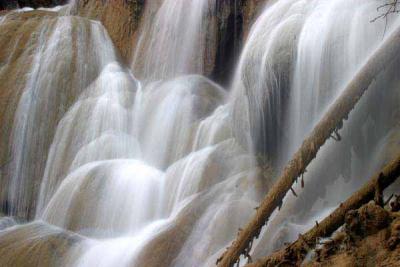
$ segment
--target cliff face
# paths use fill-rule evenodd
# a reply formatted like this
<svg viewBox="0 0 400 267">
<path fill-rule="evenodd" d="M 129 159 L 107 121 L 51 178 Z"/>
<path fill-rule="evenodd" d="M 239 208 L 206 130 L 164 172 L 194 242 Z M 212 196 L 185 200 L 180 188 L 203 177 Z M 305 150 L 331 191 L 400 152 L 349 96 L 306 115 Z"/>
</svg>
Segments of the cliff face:
<svg viewBox="0 0 400 267">
<path fill-rule="evenodd" d="M 242 47 L 253 23 L 262 11 L 264 6 L 269 0 L 218 0 L 216 3 L 215 13 L 211 15 L 210 21 L 214 24 L 215 31 L 210 33 L 207 39 L 209 43 L 208 50 L 210 51 L 205 58 L 205 74 L 218 82 L 224 84 L 228 83 L 233 73 Z"/>
<path fill-rule="evenodd" d="M 129 62 L 131 57 L 135 38 L 135 33 L 139 25 L 140 18 L 144 7 L 144 0 L 121 0 L 109 1 L 77 0 L 73 9 L 73 13 L 79 16 L 86 17 L 91 19 L 100 21 L 107 30 L 110 36 L 125 62 Z"/>
<path fill-rule="evenodd" d="M 243 27 L 243 34 L 244 38 L 246 38 L 254 21 L 256 20 L 257 16 L 261 14 L 265 5 L 270 1 L 268 0 L 241 0 L 241 7 L 243 14 L 243 23 L 242 21 Z"/>
<path fill-rule="evenodd" d="M 241 49 L 242 44 L 248 33 L 250 28 L 256 17 L 261 11 L 267 0 L 218 0 L 205 19 L 207 31 L 206 42 L 204 54 L 204 74 L 221 83 L 227 83 L 232 74 L 234 64 L 237 59 Z M 162 2 L 163 1 L 134 0 L 98 1 L 88 0 L 77 0 L 74 12 L 77 15 L 100 21 L 104 25 L 115 45 L 119 50 L 122 57 L 127 64 L 131 62 L 136 43 L 141 31 L 145 30 L 156 14 Z"/>
<path fill-rule="evenodd" d="M 39 8 L 40 7 L 53 7 L 58 5 L 62 5 L 67 3 L 67 0 L 7 0 L 5 1 L 0 1 L 0 10 L 7 9 L 14 9 L 20 7 L 20 8 L 25 7 Z"/>
<path fill-rule="evenodd" d="M 38 43 L 38 39 L 41 28 L 41 24 L 44 20 L 48 20 L 48 23 L 54 23 L 54 13 L 42 11 L 36 11 L 32 12 L 7 14 L 6 21 L 0 24 L 0 59 L 1 64 L 0 73 L 0 123 L 1 127 L 0 138 L 0 200 L 3 206 L 3 209 L 7 211 L 7 205 L 4 201 L 7 191 L 7 182 L 5 170 L 11 160 L 11 148 L 10 146 L 12 130 L 16 109 L 27 78 L 27 74 L 31 68 L 33 56 Z"/>
<path fill-rule="evenodd" d="M 47 225 L 43 223 L 39 223 L 35 222 L 16 229 L 10 227 L 10 229 L 2 232 L 0 239 L 0 249 L 1 253 L 0 262 L 0 266 L 18 266 L 22 267 L 41 266 L 68 266 L 71 264 L 66 264 L 64 259 L 68 254 L 69 250 L 83 240 L 82 236 Z"/>
<path fill-rule="evenodd" d="M 232 76 L 242 47 L 249 32 L 251 26 L 257 17 L 262 11 L 263 7 L 269 0 L 219 0 L 215 2 L 215 10 L 206 21 L 210 24 L 209 29 L 213 29 L 207 32 L 207 43 L 204 61 L 204 74 L 210 77 L 214 80 L 222 84 L 227 84 Z"/>
<path fill-rule="evenodd" d="M 9 181 L 10 164 L 13 160 L 11 156 L 13 127 L 15 123 L 17 107 L 22 93 L 26 87 L 29 74 L 34 67 L 33 60 L 39 44 L 49 38 L 59 17 L 56 12 L 35 10 L 27 12 L 1 12 L 0 35 L 0 63 L 0 121 L 1 128 L 0 137 L 0 203 L 5 214 L 15 205 L 6 201 L 8 193 Z M 204 63 L 204 75 L 208 76 L 221 83 L 227 83 L 234 70 L 234 63 L 238 57 L 243 41 L 254 18 L 256 13 L 261 11 L 261 5 L 267 1 L 251 0 L 218 0 L 205 20 L 210 31 L 206 33 L 206 39 Z M 72 10 L 73 14 L 78 15 L 71 21 L 73 26 L 79 20 L 86 25 L 90 22 L 86 18 L 99 21 L 103 24 L 115 45 L 123 62 L 130 63 L 140 31 L 146 23 L 151 23 L 162 2 L 161 0 L 117 0 L 113 1 L 77 0 Z M 52 105 L 60 107 L 48 119 L 50 123 L 46 123 L 47 127 L 54 129 L 47 131 L 49 135 L 46 143 L 40 145 L 41 156 L 34 153 L 25 156 L 29 158 L 40 157 L 27 186 L 27 202 L 30 206 L 25 207 L 28 214 L 34 211 L 36 195 L 40 185 L 48 152 L 53 136 L 55 127 L 65 111 L 74 101 L 79 90 L 74 88 L 85 88 L 73 84 L 75 72 L 69 68 L 74 68 L 77 59 L 75 49 L 70 63 L 65 62 L 64 79 L 57 82 L 58 96 L 64 96 L 54 100 Z M 11 9 L 27 5 L 34 7 L 44 6 L 49 7 L 66 1 L 52 0 L 54 1 L 8 1 L 7 8 Z M 88 75 L 88 81 L 93 80 L 98 70 L 92 70 Z M 77 30 L 73 29 L 71 39 L 76 43 Z M 50 28 L 46 34 L 42 34 L 44 27 Z M 144 17 L 151 18 L 145 22 Z M 74 48 L 78 47 L 73 43 Z"/>
<path fill-rule="evenodd" d="M 215 7 L 212 12 L 208 14 L 206 21 L 210 30 L 207 34 L 204 62 L 204 74 L 221 83 L 227 83 L 232 74 L 234 64 L 237 59 L 244 40 L 247 36 L 250 28 L 257 16 L 261 11 L 267 0 L 221 0 L 215 2 Z M 148 18 L 155 15 L 162 1 L 136 0 L 117 0 L 113 1 L 95 0 L 77 0 L 72 14 L 100 21 L 107 30 L 116 47 L 117 47 L 123 60 L 128 64 L 131 62 L 132 56 L 139 33 L 138 29 L 143 28 L 143 24 L 148 23 L 140 20 L 144 16 Z M 24 7 L 50 7 L 58 5 L 66 4 L 67 0 L 10 0 L 12 1 L 0 2 L 0 10 L 7 9 L 12 9 Z M 146 12 L 149 16 L 142 15 Z"/>
<path fill-rule="evenodd" d="M 72 104 L 76 102 L 77 97 L 98 77 L 110 57 L 110 61 L 114 60 L 114 51 L 104 29 L 100 24 L 81 17 L 73 16 L 60 16 L 55 12 L 35 10 L 27 12 L 10 12 L 1 18 L 0 29 L 0 62 L 4 63 L 0 69 L 0 168 L 1 172 L 0 187 L 0 199 L 3 211 L 22 217 L 31 218 L 35 210 L 36 202 L 46 164 L 47 158 L 57 125 L 60 120 Z M 105 49 L 100 51 L 100 43 L 110 43 Z"/>
<path fill-rule="evenodd" d="M 216 1 L 216 12 L 212 16 L 211 20 L 215 23 L 215 34 L 208 39 L 213 41 L 209 44 L 211 53 L 205 58 L 206 74 L 215 80 L 221 83 L 227 83 L 231 76 L 243 42 L 243 17 L 244 15 L 241 2 L 233 0 Z"/>
</svg>

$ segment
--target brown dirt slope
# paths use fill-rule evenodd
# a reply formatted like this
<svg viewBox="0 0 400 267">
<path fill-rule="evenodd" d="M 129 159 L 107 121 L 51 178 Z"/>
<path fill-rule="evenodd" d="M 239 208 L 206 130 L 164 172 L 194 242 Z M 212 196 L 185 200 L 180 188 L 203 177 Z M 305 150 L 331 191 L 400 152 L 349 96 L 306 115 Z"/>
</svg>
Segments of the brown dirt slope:
<svg viewBox="0 0 400 267">
<path fill-rule="evenodd" d="M 400 266 L 400 213 L 386 210 L 370 202 L 359 209 L 348 212 L 346 216 L 346 223 L 342 229 L 338 232 L 329 240 L 324 242 L 316 251 L 312 260 L 304 265 L 310 267 L 339 266 L 357 267 L 382 266 L 380 267 Z"/>
</svg>

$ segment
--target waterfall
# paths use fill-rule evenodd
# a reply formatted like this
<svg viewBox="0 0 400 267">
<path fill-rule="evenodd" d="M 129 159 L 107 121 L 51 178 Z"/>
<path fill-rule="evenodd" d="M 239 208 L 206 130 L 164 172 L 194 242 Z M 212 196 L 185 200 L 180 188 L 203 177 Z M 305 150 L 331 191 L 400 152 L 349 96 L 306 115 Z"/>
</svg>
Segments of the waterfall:
<svg viewBox="0 0 400 267">
<path fill-rule="evenodd" d="M 56 20 L 52 19 L 46 20 L 42 23 L 42 28 L 37 39 L 36 49 L 26 84 L 17 107 L 12 134 L 12 154 L 8 169 L 10 183 L 9 196 L 13 215 L 24 216 L 36 201 L 26 188 L 40 186 L 33 181 L 40 181 L 46 161 L 48 149 L 52 139 L 56 125 L 70 105 L 75 101 L 75 97 L 82 91 L 109 59 L 105 58 L 91 49 L 102 43 L 106 34 L 99 24 L 88 25 L 88 21 L 74 17 L 61 17 Z M 110 42 L 107 50 L 113 49 Z"/>
<path fill-rule="evenodd" d="M 138 73 L 138 76 L 145 80 L 155 80 L 169 78 L 184 74 L 203 74 L 205 58 L 207 56 L 206 45 L 206 37 L 210 27 L 208 18 L 213 11 L 215 4 L 215 0 L 164 0 L 152 19 L 152 14 L 146 18 L 135 52 L 132 65 L 134 73 Z"/>
<path fill-rule="evenodd" d="M 95 265 L 109 266 L 122 265 L 151 266 L 158 260 L 177 266 L 199 264 L 205 256 L 214 262 L 223 247 L 228 244 L 239 226 L 249 218 L 253 207 L 258 202 L 262 186 L 255 183 L 254 157 L 234 139 L 227 93 L 223 88 L 202 75 L 205 52 L 207 12 L 211 12 L 214 5 L 209 1 L 163 1 L 149 30 L 145 30 L 139 40 L 134 64 L 140 52 L 144 64 L 143 83 L 135 78 L 136 66 L 132 72 L 119 62 L 110 40 L 101 24 L 85 21 L 83 26 L 71 24 L 79 18 L 68 16 L 57 18 L 53 28 L 34 54 L 37 61 L 48 59 L 52 61 L 32 65 L 31 76 L 23 93 L 37 94 L 44 101 L 63 92 L 47 81 L 54 78 L 56 86 L 65 71 L 81 75 L 64 82 L 81 82 L 75 87 L 72 102 L 53 103 L 64 108 L 54 124 L 43 123 L 53 129 L 45 131 L 46 135 L 34 136 L 35 117 L 16 123 L 18 128 L 31 127 L 33 133 L 20 130 L 14 132 L 24 135 L 27 143 L 36 145 L 51 139 L 51 146 L 15 147 L 15 155 L 24 155 L 29 148 L 34 156 L 43 149 L 43 164 L 37 173 L 42 175 L 39 191 L 34 195 L 37 199 L 35 219 L 41 223 L 39 229 L 29 224 L 7 228 L 6 236 L 13 232 L 20 233 L 22 243 L 29 248 L 31 243 L 24 241 L 24 237 L 41 236 L 46 231 L 53 237 L 52 227 L 71 233 L 77 234 L 79 238 L 69 249 L 60 265 L 87 266 Z M 17 120 L 36 109 L 38 116 L 44 112 L 36 102 L 30 101 L 27 108 L 22 95 L 19 107 L 25 108 L 16 114 Z M 65 64 L 79 69 L 72 71 L 53 67 L 59 62 L 60 46 L 68 50 L 65 54 L 72 53 L 70 62 L 64 60 Z M 236 214 L 224 230 L 217 230 L 216 226 L 226 221 L 228 214 Z M 24 165 L 37 167 L 36 162 L 25 158 Z M 196 245 L 194 241 L 202 236 L 204 241 Z M 83 71 L 95 67 L 90 76 Z M 19 145 L 20 136 L 16 136 L 12 139 Z M 16 193 L 22 185 L 12 185 Z M 212 247 L 204 251 L 204 245 L 212 243 Z M 204 232 L 203 226 L 208 223 L 210 227 Z M 163 238 L 175 244 L 172 248 Z M 73 53 L 82 53 L 88 56 L 78 56 Z M 167 56 L 160 59 L 155 53 Z M 26 174 L 33 173 L 28 167 Z M 105 256 L 100 261 L 99 254 Z M 75 38 L 72 31 L 77 31 Z M 12 177 L 11 181 L 19 181 Z"/>
<path fill-rule="evenodd" d="M 398 27 L 400 22 L 397 18 L 389 21 L 385 32 L 385 21 L 370 22 L 376 15 L 376 3 L 372 1 L 361 1 L 353 3 L 347 1 L 321 2 L 313 5 L 315 5 L 305 21 L 298 39 L 297 51 L 297 58 L 293 78 L 289 107 L 289 119 L 287 128 L 290 133 L 289 139 L 293 148 L 289 149 L 290 154 L 300 143 L 305 135 L 321 116 L 329 105 L 334 101 L 359 68 L 379 45 L 383 41 L 384 37 L 390 35 L 390 31 Z M 388 114 L 390 109 L 380 112 Z M 317 39 L 315 34 L 320 32 Z M 306 91 L 302 88 L 311 88 Z M 364 26 L 367 22 L 368 27 Z"/>
<path fill-rule="evenodd" d="M 134 135 L 132 125 L 134 118 L 132 108 L 135 97 L 136 84 L 134 78 L 123 70 L 115 61 L 110 61 L 103 69 L 99 75 L 81 94 L 79 98 L 59 122 L 49 154 L 44 174 L 38 206 L 39 210 L 45 206 L 62 180 L 69 173 L 86 163 L 115 158 L 133 158 L 140 153 L 140 148 Z"/>
<path fill-rule="evenodd" d="M 10 210 L 6 216 L 0 218 L 0 266 L 212 266 L 244 225 L 251 219 L 255 209 L 273 182 L 275 176 L 359 69 L 393 30 L 400 26 L 400 19 L 370 21 L 376 16 L 377 1 L 373 0 L 279 0 L 268 3 L 253 25 L 242 51 L 230 88 L 225 88 L 206 77 L 205 64 L 209 56 L 209 35 L 215 31 L 210 21 L 216 5 L 214 0 L 164 0 L 150 3 L 155 12 L 147 12 L 142 18 L 131 62 L 127 66 L 120 58 L 107 31 L 100 22 L 71 15 L 75 0 L 68 6 L 45 11 L 53 14 L 41 20 L 37 32 L 31 35 L 32 52 L 21 55 L 27 66 L 23 88 L 15 109 L 10 145 L 11 159 L 0 184 L 7 184 L 5 200 Z M 299 197 L 286 196 L 281 212 L 275 213 L 255 244 L 252 252 L 256 258 L 281 247 L 312 226 L 354 191 L 387 160 L 396 142 L 396 114 L 392 114 L 399 102 L 397 66 L 384 71 L 343 126 L 341 142 L 328 141 L 312 164 L 307 168 L 305 189 L 295 184 Z M 13 12 L 0 18 L 0 29 L 12 20 Z M 260 175 L 261 168 L 271 171 Z M 4 70 L 0 64 L 0 80 Z M 233 0 L 236 13 L 237 2 Z"/>
<path fill-rule="evenodd" d="M 400 26 L 400 20 L 396 17 L 389 19 L 387 23 L 383 20 L 372 21 L 377 15 L 377 1 L 310 1 L 282 0 L 268 6 L 255 23 L 244 48 L 238 67 L 233 89 L 235 98 L 233 113 L 237 131 L 244 129 L 250 129 L 255 150 L 263 152 L 279 171 L 301 144 L 304 139 L 360 68 L 392 31 Z M 255 249 L 256 256 L 265 255 L 283 246 L 285 242 L 295 240 L 299 232 L 303 232 L 313 226 L 315 219 L 322 218 L 333 208 L 361 186 L 369 176 L 380 169 L 390 153 L 387 147 L 394 144 L 389 141 L 397 130 L 391 114 L 396 109 L 398 96 L 398 77 L 391 68 L 395 69 L 397 64 L 382 73 L 352 113 L 340 132 L 342 141 L 336 142 L 331 139 L 322 148 L 317 157 L 307 168 L 305 189 L 301 189 L 299 183 L 294 186 L 295 192 L 301 192 L 298 198 L 287 195 L 284 201 L 285 207 L 274 216 Z M 243 103 L 243 98 L 247 99 L 247 103 Z M 245 118 L 242 114 L 248 114 Z"/>
</svg>

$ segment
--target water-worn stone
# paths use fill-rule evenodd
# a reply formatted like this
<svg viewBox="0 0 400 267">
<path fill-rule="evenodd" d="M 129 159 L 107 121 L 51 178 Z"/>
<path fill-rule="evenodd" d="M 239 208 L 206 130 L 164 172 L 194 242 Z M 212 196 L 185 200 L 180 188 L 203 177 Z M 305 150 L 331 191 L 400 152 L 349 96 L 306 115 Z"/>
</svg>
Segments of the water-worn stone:
<svg viewBox="0 0 400 267">
<path fill-rule="evenodd" d="M 7 0 L 5 1 L 0 1 L 0 10 L 7 9 L 12 9 L 26 7 L 38 8 L 41 7 L 52 7 L 65 4 L 68 0 Z"/>
<path fill-rule="evenodd" d="M 69 250 L 76 245 L 82 240 L 81 236 L 63 230 L 40 222 L 37 222 L 15 227 L 6 230 L 0 233 L 0 266 L 17 266 L 21 267 L 44 266 L 62 266 L 64 260 Z"/>
<path fill-rule="evenodd" d="M 49 23 L 55 23 L 54 17 L 55 13 L 43 11 L 31 11 L 33 12 L 11 13 L 7 14 L 7 19 L 0 24 L 0 83 L 0 174 L 0 202 L 2 207 L 7 206 L 5 201 L 6 191 L 8 186 L 5 177 L 5 170 L 11 159 L 11 153 L 9 145 L 11 141 L 11 134 L 15 112 L 18 104 L 19 98 L 25 85 L 27 74 L 31 66 L 32 60 L 37 45 L 37 41 L 41 27 L 41 23 L 47 18 Z"/>
<path fill-rule="evenodd" d="M 95 20 L 99 20 L 107 30 L 116 47 L 118 48 L 122 57 L 126 62 L 130 61 L 131 56 L 136 37 L 135 33 L 139 25 L 140 18 L 144 7 L 144 0 L 120 0 L 108 1 L 86 0 L 77 0 L 73 9 L 73 13 L 77 15 Z"/>
</svg>

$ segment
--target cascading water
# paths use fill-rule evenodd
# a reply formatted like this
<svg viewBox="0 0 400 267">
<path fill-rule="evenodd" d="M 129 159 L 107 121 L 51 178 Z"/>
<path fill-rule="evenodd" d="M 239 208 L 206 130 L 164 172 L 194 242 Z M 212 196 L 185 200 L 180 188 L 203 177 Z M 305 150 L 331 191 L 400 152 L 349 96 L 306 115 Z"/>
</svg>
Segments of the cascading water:
<svg viewBox="0 0 400 267">
<path fill-rule="evenodd" d="M 208 30 L 208 22 L 207 18 L 212 11 L 215 5 L 215 0 L 167 0 L 163 1 L 154 18 L 146 18 L 133 60 L 133 69 L 143 80 L 155 80 L 174 77 L 178 75 L 189 74 L 200 74 L 204 73 L 204 59 L 207 54 L 206 47 L 206 34 Z"/>
<path fill-rule="evenodd" d="M 74 101 L 76 96 L 82 91 L 109 59 L 102 58 L 110 52 L 99 54 L 91 51 L 91 47 L 95 47 L 103 41 L 105 33 L 98 23 L 89 25 L 88 21 L 78 18 L 61 17 L 57 19 L 45 20 L 42 24 L 42 28 L 38 39 L 30 73 L 16 111 L 13 129 L 11 162 L 6 170 L 10 177 L 9 199 L 13 215 L 25 216 L 33 206 L 36 201 L 34 196 L 30 195 L 27 188 L 32 187 L 37 189 L 38 185 L 31 181 L 40 181 L 46 160 L 49 146 L 56 126 L 65 111 Z M 113 49 L 111 43 L 109 47 L 104 49 Z"/>
<path fill-rule="evenodd" d="M 213 266 L 228 244 L 236 237 L 237 229 L 247 223 L 271 182 L 258 174 L 257 162 L 269 163 L 276 174 L 360 67 L 380 44 L 386 27 L 386 34 L 400 26 L 400 20 L 370 22 L 376 15 L 376 0 L 347 0 L 329 1 L 280 0 L 268 5 L 253 26 L 243 49 L 230 94 L 225 89 L 203 76 L 209 15 L 214 11 L 215 2 L 207 0 L 163 0 L 153 19 L 151 13 L 142 19 L 141 34 L 137 42 L 131 70 L 122 64 L 106 31 L 100 23 L 67 14 L 73 5 L 60 9 L 59 14 L 42 22 L 27 80 L 15 113 L 11 146 L 12 160 L 7 170 L 9 215 L 36 219 L 28 224 L 18 224 L 13 218 L 5 217 L 0 220 L 0 266 Z M 281 212 L 277 213 L 254 246 L 254 253 L 257 258 L 295 238 L 352 192 L 384 162 L 395 131 L 393 120 L 386 120 L 398 101 L 398 78 L 389 68 L 380 77 L 344 126 L 341 143 L 329 142 L 308 169 L 306 187 L 297 199 L 287 196 Z M 8 15 L 0 18 L 0 27 L 9 21 Z M 57 247 L 56 258 L 47 245 Z"/>
<path fill-rule="evenodd" d="M 390 32 L 400 26 L 400 20 L 396 17 L 387 22 L 378 20 L 371 22 L 377 15 L 377 1 L 308 1 L 282 0 L 268 7 L 255 23 L 242 54 L 234 86 L 236 101 L 233 114 L 250 114 L 243 121 L 239 115 L 235 121 L 238 129 L 249 127 L 257 150 L 267 153 L 269 162 L 273 162 L 278 171 L 296 150 L 330 105 L 340 94 L 346 85 Z M 298 198 L 288 195 L 284 201 L 285 205 L 280 212 L 276 213 L 255 249 L 255 256 L 265 255 L 282 246 L 286 242 L 296 239 L 298 234 L 313 226 L 315 219 L 324 218 L 326 211 L 331 210 L 363 184 L 370 175 L 379 170 L 390 156 L 388 150 L 389 140 L 397 129 L 392 113 L 396 108 L 398 100 L 398 78 L 389 65 L 387 70 L 378 77 L 377 81 L 353 112 L 341 131 L 341 142 L 336 142 L 332 139 L 323 147 L 317 158 L 307 168 L 305 189 L 301 189 L 298 183 L 293 189 L 301 193 Z M 240 99 L 247 95 L 248 103 L 244 106 Z"/>
<path fill-rule="evenodd" d="M 36 208 L 36 220 L 46 222 L 39 227 L 44 232 L 48 224 L 79 234 L 79 239 L 70 249 L 69 256 L 64 259 L 62 264 L 79 266 L 152 265 L 151 260 L 158 259 L 173 265 L 183 265 L 200 264 L 203 257 L 212 257 L 214 262 L 222 247 L 228 244 L 238 227 L 246 221 L 258 199 L 255 195 L 253 157 L 234 140 L 231 129 L 225 90 L 201 75 L 183 75 L 191 73 L 201 74 L 205 37 L 202 32 L 212 5 L 207 1 L 192 1 L 188 7 L 186 1 L 164 1 L 157 14 L 156 28 L 150 37 L 145 36 L 157 51 L 167 48 L 162 54 L 172 58 L 159 59 L 150 48 L 146 53 L 145 84 L 141 85 L 128 70 L 119 64 L 108 36 L 103 34 L 104 29 L 97 23 L 91 22 L 85 27 L 92 35 L 92 40 L 81 41 L 79 45 L 92 42 L 91 50 L 98 58 L 87 58 L 82 64 L 97 66 L 98 72 L 79 90 L 73 104 L 58 122 L 45 166 Z M 208 222 L 217 225 L 225 220 L 227 212 L 236 213 L 238 217 L 229 221 L 229 227 L 218 231 L 217 240 L 213 237 L 216 227 L 209 227 L 203 243 L 195 251 L 193 242 L 203 230 L 203 225 Z M 13 232 L 29 231 L 31 235 L 40 236 L 35 226 L 27 225 L 7 229 L 4 234 L 8 236 Z M 50 40 L 55 50 L 63 40 L 56 29 Z M 45 54 L 35 53 L 38 60 L 45 58 L 58 59 L 45 49 Z M 177 4 L 182 12 L 178 17 L 171 11 Z M 159 240 L 164 236 L 174 243 L 174 247 Z M 183 24 L 190 27 L 181 35 Z M 206 250 L 202 246 L 211 243 L 215 244 Z M 158 246 L 157 255 L 152 255 L 154 246 Z M 58 20 L 69 21 L 71 17 L 63 17 Z M 24 125 L 34 125 L 29 118 Z M 43 64 L 42 68 L 52 68 L 50 64 Z M 183 36 L 179 40 L 173 36 Z M 142 49 L 139 44 L 137 51 Z"/>
</svg>

